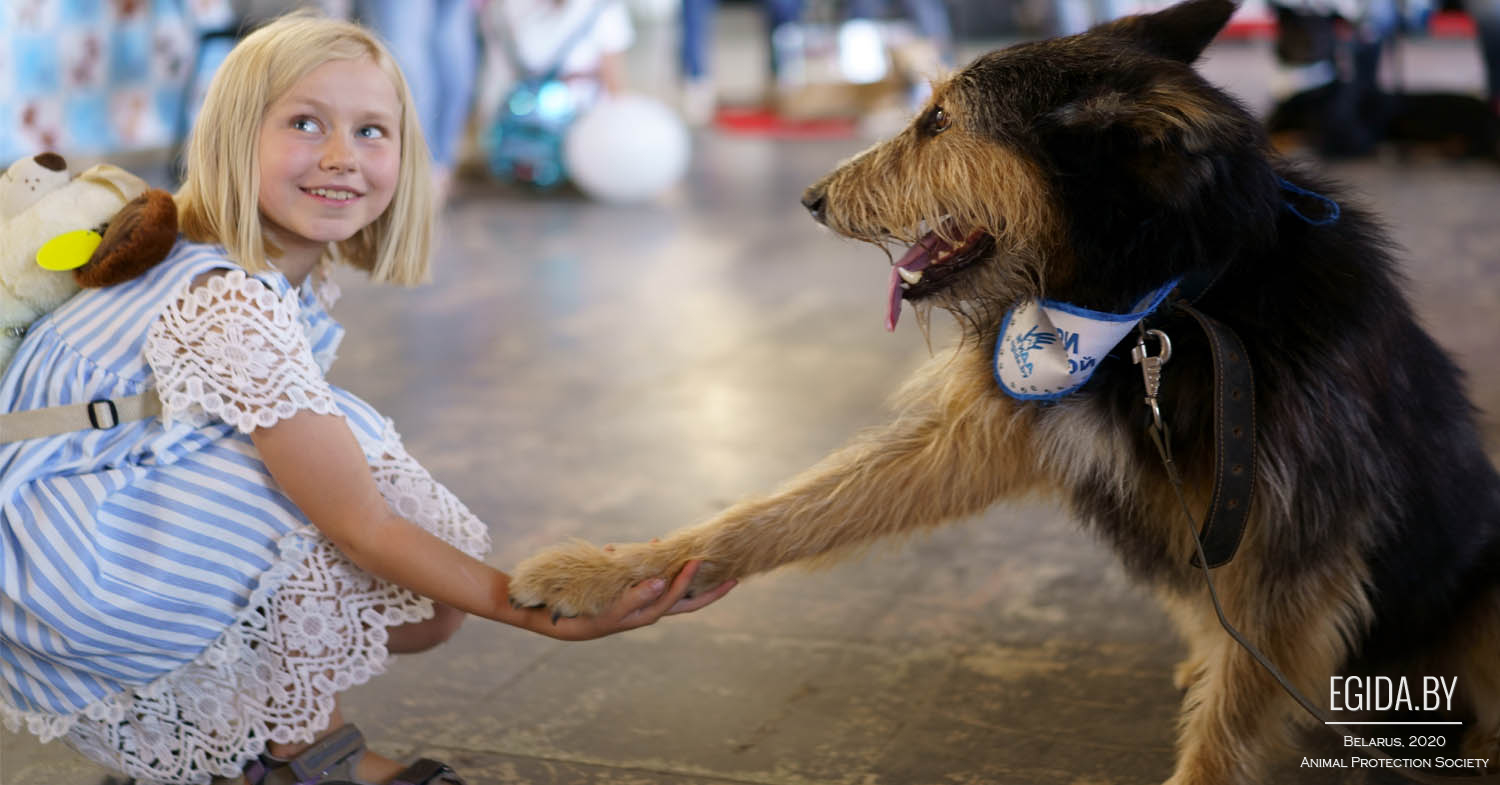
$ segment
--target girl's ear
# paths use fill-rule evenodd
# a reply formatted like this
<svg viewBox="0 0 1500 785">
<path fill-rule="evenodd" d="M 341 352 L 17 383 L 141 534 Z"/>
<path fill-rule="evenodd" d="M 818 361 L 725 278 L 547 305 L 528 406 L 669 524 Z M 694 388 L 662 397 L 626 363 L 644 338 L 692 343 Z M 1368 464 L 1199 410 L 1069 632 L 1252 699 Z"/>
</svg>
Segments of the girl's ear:
<svg viewBox="0 0 1500 785">
<path fill-rule="evenodd" d="M 1096 32 L 1128 38 L 1151 53 L 1190 64 L 1195 61 L 1239 7 L 1230 0 L 1188 0 L 1154 13 L 1128 17 L 1097 27 Z"/>
</svg>

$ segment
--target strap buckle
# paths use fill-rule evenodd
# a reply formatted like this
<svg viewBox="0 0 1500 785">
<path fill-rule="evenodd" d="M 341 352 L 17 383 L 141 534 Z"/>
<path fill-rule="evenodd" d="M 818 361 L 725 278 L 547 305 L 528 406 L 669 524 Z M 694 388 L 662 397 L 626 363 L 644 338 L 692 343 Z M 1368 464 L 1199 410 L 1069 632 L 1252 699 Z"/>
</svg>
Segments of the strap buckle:
<svg viewBox="0 0 1500 785">
<path fill-rule="evenodd" d="M 1145 390 L 1145 402 L 1152 414 L 1154 428 L 1160 432 L 1163 428 L 1157 397 L 1160 387 L 1162 367 L 1168 362 L 1171 356 L 1171 343 L 1169 338 L 1163 331 L 1156 329 L 1147 330 L 1142 328 L 1138 341 L 1131 353 L 1133 363 L 1141 366 Z M 1152 356 L 1146 342 L 1147 338 L 1155 338 L 1159 344 L 1160 350 L 1158 354 Z"/>
<path fill-rule="evenodd" d="M 88 402 L 87 410 L 88 418 L 93 429 L 102 430 L 113 428 L 120 423 L 118 411 L 113 401 L 109 399 L 99 399 Z"/>
</svg>

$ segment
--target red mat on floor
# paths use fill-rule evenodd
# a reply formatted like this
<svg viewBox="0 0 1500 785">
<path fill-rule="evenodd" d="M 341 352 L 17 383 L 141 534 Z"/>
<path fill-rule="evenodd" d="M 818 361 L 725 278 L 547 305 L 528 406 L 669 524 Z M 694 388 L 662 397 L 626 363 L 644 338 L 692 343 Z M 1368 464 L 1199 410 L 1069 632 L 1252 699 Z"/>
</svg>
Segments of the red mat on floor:
<svg viewBox="0 0 1500 785">
<path fill-rule="evenodd" d="M 761 106 L 746 107 L 721 107 L 716 111 L 715 126 L 727 132 L 785 139 L 840 139 L 853 137 L 857 129 L 857 121 L 852 118 L 836 118 L 802 119 L 781 117 L 774 110 Z"/>
</svg>

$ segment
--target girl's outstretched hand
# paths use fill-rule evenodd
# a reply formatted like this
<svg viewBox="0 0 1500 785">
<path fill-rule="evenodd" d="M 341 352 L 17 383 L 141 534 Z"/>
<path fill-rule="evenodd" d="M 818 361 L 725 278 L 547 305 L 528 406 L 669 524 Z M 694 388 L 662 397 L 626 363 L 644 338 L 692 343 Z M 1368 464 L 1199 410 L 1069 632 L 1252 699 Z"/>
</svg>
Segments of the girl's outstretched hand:
<svg viewBox="0 0 1500 785">
<path fill-rule="evenodd" d="M 550 609 L 540 608 L 527 612 L 535 615 L 528 627 L 549 637 L 573 641 L 589 640 L 652 624 L 664 616 L 692 612 L 713 603 L 729 592 L 738 582 L 730 580 L 704 593 L 687 598 L 688 588 L 702 563 L 695 560 L 687 563 L 669 586 L 664 578 L 656 578 L 641 582 L 625 592 L 607 609 L 599 615 L 570 618 L 552 618 Z"/>
</svg>

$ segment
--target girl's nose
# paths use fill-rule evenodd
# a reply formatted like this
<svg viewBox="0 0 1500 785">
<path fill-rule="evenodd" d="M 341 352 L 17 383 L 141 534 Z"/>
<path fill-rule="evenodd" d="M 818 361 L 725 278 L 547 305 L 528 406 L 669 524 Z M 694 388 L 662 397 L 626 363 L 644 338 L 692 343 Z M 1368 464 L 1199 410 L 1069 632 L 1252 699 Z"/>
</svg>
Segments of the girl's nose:
<svg viewBox="0 0 1500 785">
<path fill-rule="evenodd" d="M 356 159 L 352 145 L 340 135 L 334 134 L 329 137 L 323 148 L 322 154 L 321 167 L 326 170 L 343 172 L 353 170 L 356 166 Z"/>
</svg>

